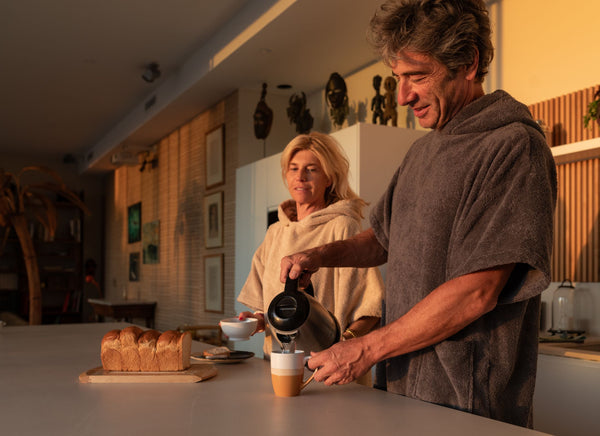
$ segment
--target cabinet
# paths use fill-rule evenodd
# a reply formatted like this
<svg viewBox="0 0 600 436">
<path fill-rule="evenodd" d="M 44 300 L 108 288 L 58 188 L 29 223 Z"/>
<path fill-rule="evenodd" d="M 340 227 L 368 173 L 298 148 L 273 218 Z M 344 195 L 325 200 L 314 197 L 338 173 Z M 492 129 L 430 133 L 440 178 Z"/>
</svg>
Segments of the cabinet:
<svg viewBox="0 0 600 436">
<path fill-rule="evenodd" d="M 598 404 L 600 400 L 600 362 L 541 354 L 538 358 L 538 366 L 535 391 L 533 401 L 534 429 L 559 436 L 568 436 L 572 435 L 587 436 L 598 435 Z"/>
<path fill-rule="evenodd" d="M 29 230 L 32 237 L 38 262 L 42 299 L 42 323 L 46 324 L 66 322 L 81 322 L 82 293 L 84 278 L 82 259 L 82 237 L 83 213 L 77 206 L 59 200 L 55 203 L 57 214 L 57 226 L 55 235 L 52 239 L 38 222 L 31 220 L 29 224 Z M 28 280 L 20 244 L 12 229 L 0 258 L 0 311 L 9 311 L 17 314 L 24 319 L 28 319 Z"/>
</svg>

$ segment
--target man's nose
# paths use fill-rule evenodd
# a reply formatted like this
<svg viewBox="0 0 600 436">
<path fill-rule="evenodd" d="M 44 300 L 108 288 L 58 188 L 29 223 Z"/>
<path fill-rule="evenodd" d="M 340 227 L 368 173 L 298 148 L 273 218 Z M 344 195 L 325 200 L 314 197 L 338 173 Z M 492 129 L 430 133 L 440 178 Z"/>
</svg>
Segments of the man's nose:
<svg viewBox="0 0 600 436">
<path fill-rule="evenodd" d="M 405 106 L 409 104 L 415 100 L 415 94 L 411 84 L 407 81 L 403 80 L 399 80 L 397 86 L 398 91 L 397 96 L 397 101 L 400 106 Z"/>
</svg>

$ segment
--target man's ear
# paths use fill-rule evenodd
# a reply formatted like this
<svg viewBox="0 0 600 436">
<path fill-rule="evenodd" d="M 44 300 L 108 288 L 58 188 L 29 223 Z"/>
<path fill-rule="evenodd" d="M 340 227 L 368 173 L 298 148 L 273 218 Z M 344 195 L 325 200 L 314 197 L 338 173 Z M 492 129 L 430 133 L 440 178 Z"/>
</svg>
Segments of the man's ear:
<svg viewBox="0 0 600 436">
<path fill-rule="evenodd" d="M 478 69 L 479 58 L 479 54 L 478 49 L 475 49 L 474 57 L 472 63 L 466 67 L 466 78 L 469 80 L 474 80 L 476 77 Z"/>
</svg>

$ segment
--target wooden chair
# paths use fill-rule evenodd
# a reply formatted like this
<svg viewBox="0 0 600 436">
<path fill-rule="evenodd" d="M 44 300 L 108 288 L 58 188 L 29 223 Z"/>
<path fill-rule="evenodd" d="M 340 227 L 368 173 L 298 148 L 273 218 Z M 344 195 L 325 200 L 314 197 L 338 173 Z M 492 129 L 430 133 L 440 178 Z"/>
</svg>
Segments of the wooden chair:
<svg viewBox="0 0 600 436">
<path fill-rule="evenodd" d="M 219 325 L 189 325 L 185 324 L 177 327 L 177 331 L 181 332 L 190 331 L 192 335 L 192 339 L 214 345 L 219 346 L 226 345 L 227 340 L 222 331 Z"/>
</svg>

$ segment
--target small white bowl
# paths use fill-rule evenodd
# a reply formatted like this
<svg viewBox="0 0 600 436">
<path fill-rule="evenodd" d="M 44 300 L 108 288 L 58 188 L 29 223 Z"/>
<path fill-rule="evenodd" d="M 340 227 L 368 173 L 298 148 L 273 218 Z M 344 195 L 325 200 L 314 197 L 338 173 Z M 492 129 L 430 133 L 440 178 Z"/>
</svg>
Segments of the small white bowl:
<svg viewBox="0 0 600 436">
<path fill-rule="evenodd" d="M 256 329 L 258 321 L 256 318 L 247 318 L 243 320 L 240 320 L 236 317 L 221 320 L 219 324 L 224 334 L 232 341 L 248 340 L 250 336 Z"/>
</svg>

